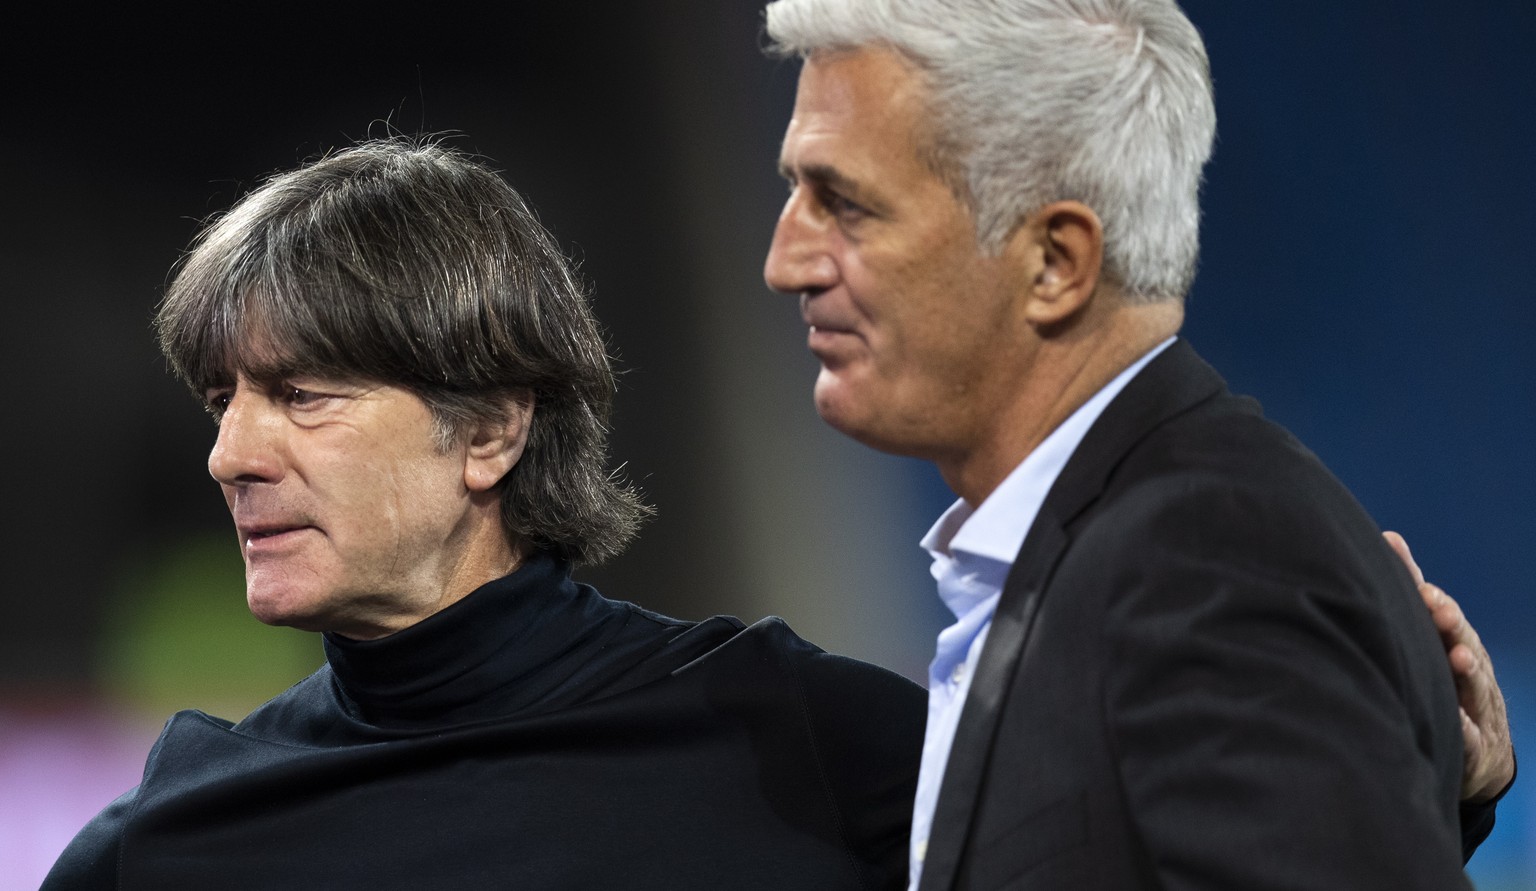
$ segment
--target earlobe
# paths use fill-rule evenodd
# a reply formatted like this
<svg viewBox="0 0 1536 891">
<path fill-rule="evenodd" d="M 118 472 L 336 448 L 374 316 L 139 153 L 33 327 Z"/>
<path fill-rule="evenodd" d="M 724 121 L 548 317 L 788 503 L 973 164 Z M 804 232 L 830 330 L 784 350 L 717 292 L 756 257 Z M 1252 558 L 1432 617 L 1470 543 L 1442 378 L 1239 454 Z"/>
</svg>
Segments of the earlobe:
<svg viewBox="0 0 1536 891">
<path fill-rule="evenodd" d="M 1047 205 L 1028 218 L 1014 235 L 1027 239 L 1035 257 L 1035 267 L 1027 297 L 1026 318 L 1031 324 L 1041 328 L 1058 326 L 1081 313 L 1096 293 L 1102 264 L 1103 244 L 1103 228 L 1097 214 L 1084 204 L 1074 201 L 1061 201 Z"/>
<path fill-rule="evenodd" d="M 525 449 L 534 410 L 534 397 L 531 392 L 522 391 L 506 399 L 503 406 L 505 416 L 503 421 L 481 423 L 472 430 L 465 447 L 465 486 L 472 492 L 485 492 L 494 488 L 519 461 Z"/>
</svg>

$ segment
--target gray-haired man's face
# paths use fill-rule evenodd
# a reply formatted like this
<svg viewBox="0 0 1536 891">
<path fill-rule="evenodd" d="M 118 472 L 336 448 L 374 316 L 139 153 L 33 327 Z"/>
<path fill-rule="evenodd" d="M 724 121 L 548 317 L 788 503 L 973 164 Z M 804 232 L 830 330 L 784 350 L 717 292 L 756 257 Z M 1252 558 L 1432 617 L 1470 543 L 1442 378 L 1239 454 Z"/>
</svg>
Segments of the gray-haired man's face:
<svg viewBox="0 0 1536 891">
<path fill-rule="evenodd" d="M 1011 395 L 1013 382 L 995 371 L 1029 341 L 1016 272 L 1005 261 L 980 251 L 970 213 L 924 159 L 921 139 L 927 115 L 926 90 L 916 72 L 894 52 L 878 48 L 814 54 L 802 69 L 794 113 L 783 142 L 780 167 L 793 188 L 778 221 L 764 274 L 773 289 L 799 296 L 810 349 L 822 363 L 814 394 L 818 412 L 833 427 L 877 449 L 932 459 L 970 448 L 996 418 L 998 401 Z"/>
</svg>

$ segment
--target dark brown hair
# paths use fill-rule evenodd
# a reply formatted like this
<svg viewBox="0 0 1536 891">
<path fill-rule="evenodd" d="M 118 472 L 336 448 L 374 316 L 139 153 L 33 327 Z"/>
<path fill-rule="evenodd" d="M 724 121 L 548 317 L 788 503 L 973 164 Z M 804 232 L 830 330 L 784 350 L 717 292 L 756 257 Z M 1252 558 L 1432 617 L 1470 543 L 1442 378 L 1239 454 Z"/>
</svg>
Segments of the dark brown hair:
<svg viewBox="0 0 1536 891">
<path fill-rule="evenodd" d="M 597 562 L 620 552 L 648 511 L 634 491 L 606 469 L 606 422 L 615 383 L 605 345 L 583 288 L 551 237 L 516 192 L 494 172 L 457 152 L 427 141 L 396 138 L 368 141 L 270 179 L 203 230 L 180 266 L 155 317 L 160 343 L 176 374 L 198 394 L 231 383 L 238 372 L 258 381 L 307 374 L 365 379 L 409 388 L 430 406 L 445 445 L 474 421 L 502 419 L 506 400 L 531 391 L 535 405 L 525 453 L 502 483 L 502 518 L 509 535 L 574 562 Z"/>
</svg>

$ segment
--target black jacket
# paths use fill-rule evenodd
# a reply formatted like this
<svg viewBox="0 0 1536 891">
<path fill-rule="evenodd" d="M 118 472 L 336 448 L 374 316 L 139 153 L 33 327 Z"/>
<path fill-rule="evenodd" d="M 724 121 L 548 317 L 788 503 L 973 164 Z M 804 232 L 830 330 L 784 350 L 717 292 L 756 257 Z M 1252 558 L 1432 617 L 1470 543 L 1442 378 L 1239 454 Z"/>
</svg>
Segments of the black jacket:
<svg viewBox="0 0 1536 891">
<path fill-rule="evenodd" d="M 1043 504 L 1008 578 L 962 715 L 935 814 L 920 888 L 1091 891 L 1464 889 L 1457 803 L 1462 754 L 1457 705 L 1443 650 L 1407 574 L 1364 511 L 1309 451 L 1261 415 L 1255 402 L 1229 394 L 1219 376 L 1180 340 L 1151 362 L 1109 405 L 1072 456 Z"/>
<path fill-rule="evenodd" d="M 406 631 L 369 643 L 326 636 L 327 666 L 234 725 L 194 711 L 173 716 L 150 755 L 142 783 L 90 823 L 63 854 L 43 889 L 445 889 L 898 889 L 905 881 L 905 852 L 924 712 L 922 690 L 888 671 L 819 651 L 773 618 L 746 628 L 733 618 L 684 623 L 601 597 L 548 557 L 541 557 Z"/>
</svg>

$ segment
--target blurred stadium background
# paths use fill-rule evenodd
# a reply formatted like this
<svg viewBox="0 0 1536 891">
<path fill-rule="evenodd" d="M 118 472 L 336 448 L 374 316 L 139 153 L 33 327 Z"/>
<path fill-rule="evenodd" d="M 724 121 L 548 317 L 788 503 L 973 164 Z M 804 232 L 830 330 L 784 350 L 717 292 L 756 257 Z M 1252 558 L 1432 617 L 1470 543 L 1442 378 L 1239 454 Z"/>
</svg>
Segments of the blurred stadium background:
<svg viewBox="0 0 1536 891">
<path fill-rule="evenodd" d="M 495 161 L 580 262 L 623 368 L 613 453 L 661 511 L 630 554 L 582 574 L 610 595 L 683 616 L 781 614 L 811 640 L 921 678 L 943 615 L 915 541 L 950 498 L 925 465 L 870 453 L 821 426 L 808 399 L 814 369 L 792 301 L 766 293 L 758 272 L 783 189 L 773 167 L 797 66 L 762 58 L 758 0 L 668 0 L 595 6 L 530 0 L 491 5 L 390 3 L 35 8 L 0 37 L 5 93 L 0 128 L 0 355 L 7 387 L 4 617 L 0 622 L 0 889 L 34 888 L 60 848 L 95 811 L 133 783 L 162 720 L 188 706 L 236 718 L 319 664 L 316 638 L 261 626 L 244 613 L 237 551 L 204 461 L 213 428 L 164 371 L 147 326 L 169 268 L 200 225 L 268 174 L 365 135 L 431 131 Z M 1531 571 L 1536 535 L 1536 307 L 1531 279 L 1536 242 L 1536 7 L 1522 0 L 1188 1 L 1185 6 L 1206 35 L 1216 80 L 1221 134 L 1206 193 L 1205 251 L 1186 334 L 1207 357 L 1324 457 L 1385 527 L 1404 531 L 1430 575 L 1459 598 L 1489 643 L 1521 743 L 1536 739 L 1536 582 Z M 1527 777 L 1501 808 L 1499 828 L 1469 870 L 1482 891 L 1536 887 L 1536 782 Z"/>
</svg>

